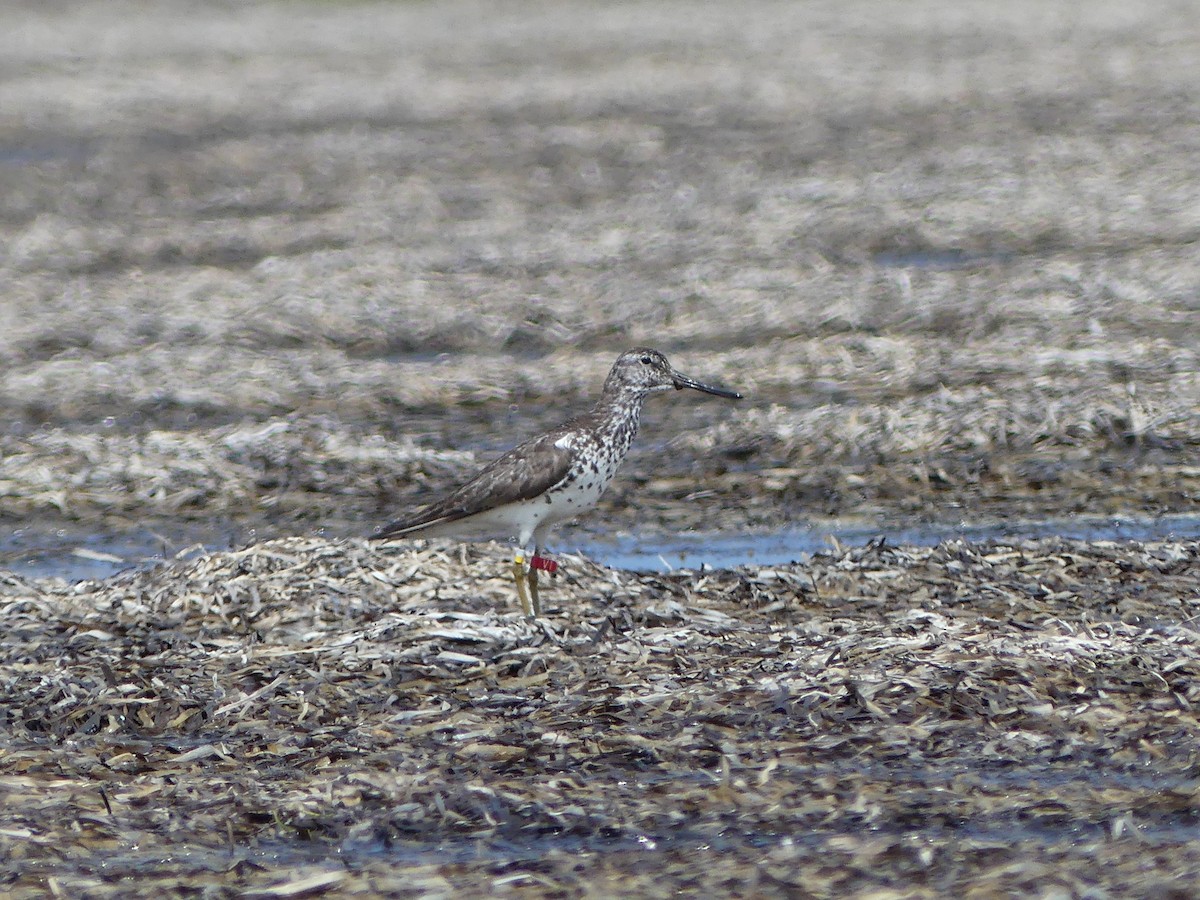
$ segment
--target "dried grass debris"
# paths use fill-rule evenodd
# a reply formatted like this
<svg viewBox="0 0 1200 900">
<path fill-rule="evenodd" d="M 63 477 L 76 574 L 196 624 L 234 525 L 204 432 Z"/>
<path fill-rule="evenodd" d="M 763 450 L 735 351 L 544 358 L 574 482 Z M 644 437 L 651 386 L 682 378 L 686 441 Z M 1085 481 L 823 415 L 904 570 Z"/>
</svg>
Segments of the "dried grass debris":
<svg viewBox="0 0 1200 900">
<path fill-rule="evenodd" d="M 520 616 L 503 575 L 505 552 L 495 546 L 388 546 L 294 538 L 181 560 L 91 583 L 9 579 L 0 589 L 0 711 L 5 737 L 0 749 L 0 879 L 15 896 L 34 896 L 51 876 L 64 888 L 115 897 L 125 878 L 202 889 L 216 885 L 279 896 L 331 887 L 347 893 L 381 891 L 410 869 L 429 884 L 463 891 L 490 877 L 540 893 L 569 889 L 602 894 L 612 878 L 649 889 L 645 858 L 668 884 L 717 887 L 754 875 L 775 886 L 826 885 L 822 890 L 863 891 L 898 882 L 947 890 L 1022 890 L 1051 877 L 1070 890 L 1136 893 L 1200 862 L 1190 836 L 1200 811 L 1195 751 L 1200 735 L 1200 544 L 1047 541 L 911 548 L 876 545 L 816 557 L 804 565 L 651 575 L 605 570 L 580 557 L 569 557 L 547 595 L 555 608 L 536 623 Z M 1141 864 L 1148 846 L 1163 860 L 1152 874 Z"/>
</svg>

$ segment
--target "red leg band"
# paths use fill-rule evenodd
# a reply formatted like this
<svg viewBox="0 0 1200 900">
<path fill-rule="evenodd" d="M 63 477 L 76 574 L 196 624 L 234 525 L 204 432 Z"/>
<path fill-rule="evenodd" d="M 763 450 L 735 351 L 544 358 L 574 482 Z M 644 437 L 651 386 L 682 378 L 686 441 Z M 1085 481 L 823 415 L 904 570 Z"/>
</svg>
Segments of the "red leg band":
<svg viewBox="0 0 1200 900">
<path fill-rule="evenodd" d="M 558 567 L 558 563 L 550 558 L 534 555 L 530 560 L 530 564 L 531 568 L 545 571 L 551 574 L 555 573 Z"/>
</svg>

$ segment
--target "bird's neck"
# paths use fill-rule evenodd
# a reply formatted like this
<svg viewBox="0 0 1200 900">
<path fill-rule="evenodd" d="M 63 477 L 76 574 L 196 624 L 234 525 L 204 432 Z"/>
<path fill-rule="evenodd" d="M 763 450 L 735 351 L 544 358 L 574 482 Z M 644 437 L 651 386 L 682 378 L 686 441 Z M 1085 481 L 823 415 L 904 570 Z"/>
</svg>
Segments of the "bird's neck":
<svg viewBox="0 0 1200 900">
<path fill-rule="evenodd" d="M 600 430 L 612 432 L 622 438 L 619 442 L 628 447 L 638 431 L 641 410 L 647 395 L 645 392 L 632 393 L 623 389 L 622 391 L 605 391 L 595 406 L 593 413 L 600 421 Z"/>
</svg>

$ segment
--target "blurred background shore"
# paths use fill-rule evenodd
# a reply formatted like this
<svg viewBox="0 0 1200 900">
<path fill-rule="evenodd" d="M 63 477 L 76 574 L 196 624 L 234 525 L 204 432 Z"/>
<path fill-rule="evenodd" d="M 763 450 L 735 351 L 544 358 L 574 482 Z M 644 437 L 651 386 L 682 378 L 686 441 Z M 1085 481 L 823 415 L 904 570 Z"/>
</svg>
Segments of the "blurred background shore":
<svg viewBox="0 0 1200 900">
<path fill-rule="evenodd" d="M 885 525 L 1189 512 L 1200 484 L 1200 255 L 1200 27 L 1187 4 L 760 3 L 750 12 L 723 4 L 211 4 L 7 4 L 0 32 L 0 510 L 12 528 L 65 520 L 105 529 L 215 522 L 278 533 L 358 533 L 403 506 L 429 499 L 483 458 L 588 405 L 616 353 L 635 344 L 661 347 L 682 370 L 745 389 L 752 399 L 734 408 L 691 397 L 652 402 L 640 443 L 602 513 L 615 529 L 748 530 L 848 515 Z"/>
</svg>

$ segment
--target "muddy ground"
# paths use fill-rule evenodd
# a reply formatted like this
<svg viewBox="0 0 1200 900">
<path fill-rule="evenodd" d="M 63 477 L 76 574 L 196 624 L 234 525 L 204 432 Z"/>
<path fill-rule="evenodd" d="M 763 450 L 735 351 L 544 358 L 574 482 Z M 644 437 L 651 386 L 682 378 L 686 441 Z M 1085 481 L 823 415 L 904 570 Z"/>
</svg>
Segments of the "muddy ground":
<svg viewBox="0 0 1200 900">
<path fill-rule="evenodd" d="M 185 592 L 190 562 L 85 588 L 12 577 L 4 615 L 35 617 L 3 639 L 9 729 L 0 757 L 9 803 L 4 877 L 29 895 L 105 888 L 100 855 L 120 848 L 131 880 L 158 822 L 155 859 L 204 855 L 196 889 L 324 890 L 288 879 L 292 864 L 325 872 L 331 848 L 371 846 L 381 871 L 536 893 L 607 892 L 628 875 L 644 893 L 770 877 L 812 893 L 1022 890 L 1129 892 L 1138 875 L 1095 867 L 1079 885 L 1068 775 L 1027 768 L 1026 750 L 1002 749 L 1000 768 L 1067 814 L 1019 819 L 1034 830 L 986 835 L 995 862 L 1031 880 L 1013 887 L 922 842 L 974 835 L 976 783 L 951 788 L 961 812 L 938 816 L 894 793 L 871 814 L 871 789 L 896 777 L 877 722 L 925 723 L 884 697 L 844 728 L 871 766 L 844 757 L 819 716 L 795 734 L 799 763 L 769 729 L 743 731 L 749 681 L 710 696 L 697 668 L 678 718 L 642 735 L 639 714 L 604 718 L 571 694 L 573 646 L 607 626 L 588 652 L 624 686 L 655 673 L 638 648 L 660 619 L 645 609 L 685 592 L 679 641 L 701 641 L 714 614 L 737 635 L 843 626 L 845 683 L 872 680 L 873 569 L 837 556 L 851 583 L 835 613 L 795 587 L 780 619 L 698 591 L 597 569 L 542 630 L 517 622 L 491 562 L 444 589 L 417 578 L 446 547 L 380 552 L 342 541 L 447 488 L 485 457 L 588 405 L 613 358 L 631 345 L 659 346 L 681 370 L 747 391 L 739 405 L 687 394 L 651 400 L 640 441 L 602 507 L 580 527 L 627 533 L 764 531 L 836 517 L 878 525 L 1195 513 L 1200 482 L 1200 22 L 1187 4 L 877 2 L 722 4 L 8 3 L 0 12 L 0 521 L 10 530 L 67 529 L 112 536 L 133 528 L 230 539 L 300 536 L 296 566 L 352 550 L 366 571 L 407 572 L 392 585 L 431 622 L 469 610 L 504 621 L 503 649 L 477 654 L 486 690 L 514 696 L 545 688 L 508 681 L 504 652 L 543 654 L 520 678 L 560 671 L 559 701 L 544 730 L 573 742 L 561 773 L 525 772 L 536 840 L 526 843 L 506 800 L 459 801 L 389 781 L 348 802 L 316 775 L 327 765 L 316 748 L 298 770 L 264 759 L 253 813 L 228 815 L 229 868 L 204 857 L 217 837 L 164 824 L 191 789 L 212 800 L 203 780 L 246 752 L 227 704 L 274 680 L 299 647 L 346 640 L 393 607 L 336 578 L 302 597 L 349 597 L 344 619 L 306 637 L 252 628 L 228 646 L 241 661 L 260 638 L 280 650 L 251 675 L 209 673 L 206 617 L 215 603 L 287 610 L 255 573 L 235 597 L 206 595 L 109 658 L 96 649 L 135 605 Z M 1020 730 L 1078 689 L 1038 687 L 1042 631 L 1167 641 L 1145 665 L 1174 686 L 1160 698 L 1180 723 L 1165 747 L 1158 707 L 1139 708 L 1130 654 L 1079 682 L 1078 705 L 1117 703 L 1120 728 L 1146 731 L 1109 770 L 1101 725 L 1078 726 L 1106 785 L 1132 792 L 1114 819 L 1088 806 L 1096 858 L 1136 862 L 1156 814 L 1137 811 L 1175 796 L 1160 858 L 1141 874 L 1163 895 L 1198 869 L 1173 827 L 1194 827 L 1194 692 L 1169 677 L 1194 648 L 1195 548 L 1184 539 L 1167 589 L 1133 543 L 1110 551 L 1151 574 L 1126 586 L 1100 544 L 1070 551 L 1090 562 L 1070 606 L 1057 586 L 1036 595 L 1036 630 L 1026 633 L 1007 607 L 978 619 L 1021 665 L 987 668 Z M 417 631 L 380 637 L 375 683 L 338 669 L 358 693 L 330 693 L 323 714 L 337 731 L 370 707 L 369 726 L 331 757 L 347 778 L 400 778 L 413 710 L 443 708 L 410 686 L 399 660 L 425 652 Z M 712 700 L 743 709 L 717 725 L 731 750 L 679 761 L 637 797 L 649 818 L 577 804 L 620 853 L 597 852 L 566 808 L 573 778 L 585 797 L 615 783 L 589 728 L 635 743 L 706 726 L 697 705 Z M 833 665 L 838 659 L 805 642 L 781 657 L 754 638 L 720 639 L 705 669 Z M 74 714 L 158 667 L 178 672 L 148 720 Z M 756 812 L 738 820 L 740 758 L 787 766 L 794 792 L 747 802 Z M 1163 591 L 1148 619 L 1090 603 L 1108 590 Z M 953 690 L 936 713 L 985 733 L 997 715 Z M 79 775 L 71 766 L 110 739 L 139 761 Z M 433 756 L 403 777 L 461 782 L 458 757 Z M 267 748 L 297 741 L 293 711 L 253 731 Z M 887 579 L 881 608 L 900 620 L 922 604 Z M 982 568 L 962 601 L 988 607 L 997 589 Z M 60 834 L 86 832 L 103 821 L 104 841 L 61 852 Z M 21 704 L 30 684 L 50 692 L 38 727 Z M 38 840 L 38 808 L 72 800 Z M 729 841 L 727 874 L 696 854 Z M 569 880 L 542 867 L 542 850 L 576 868 Z M 170 776 L 178 794 L 126 796 Z M 713 783 L 725 812 L 687 798 Z M 983 750 L 968 741 L 952 752 L 964 767 Z M 155 889 L 185 875 L 162 864 Z M 825 820 L 843 843 L 821 843 Z M 878 638 L 898 654 L 907 636 Z M 446 840 L 450 861 L 427 856 Z"/>
</svg>

